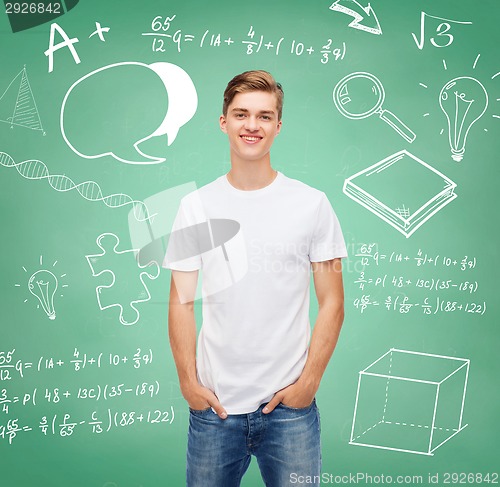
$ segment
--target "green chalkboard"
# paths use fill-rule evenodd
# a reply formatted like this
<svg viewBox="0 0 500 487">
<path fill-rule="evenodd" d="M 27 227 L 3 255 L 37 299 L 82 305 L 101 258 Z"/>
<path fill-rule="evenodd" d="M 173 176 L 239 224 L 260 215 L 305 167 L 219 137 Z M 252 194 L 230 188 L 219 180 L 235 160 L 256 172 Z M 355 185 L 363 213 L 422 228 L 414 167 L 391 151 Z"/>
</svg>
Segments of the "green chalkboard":
<svg viewBox="0 0 500 487">
<path fill-rule="evenodd" d="M 229 171 L 229 145 L 218 124 L 225 84 L 236 74 L 249 69 L 268 69 L 285 88 L 283 128 L 272 152 L 273 167 L 326 193 L 341 222 L 350 256 L 344 261 L 345 325 L 317 396 L 322 422 L 323 484 L 498 484 L 500 467 L 498 450 L 499 374 L 497 199 L 500 109 L 498 1 L 424 0 L 255 1 L 249 4 L 225 1 L 67 1 L 4 2 L 0 23 L 0 167 L 2 222 L 0 364 L 0 484 L 15 487 L 147 487 L 184 485 L 188 411 L 180 391 L 166 331 L 170 274 L 149 261 L 161 259 L 181 196 Z M 246 487 L 263 485 L 255 460 L 242 483 Z M 201 305 L 196 301 L 196 317 L 201 324 Z M 311 323 L 318 310 L 312 297 Z M 296 479 L 295 485 L 307 485 L 307 479 Z"/>
</svg>

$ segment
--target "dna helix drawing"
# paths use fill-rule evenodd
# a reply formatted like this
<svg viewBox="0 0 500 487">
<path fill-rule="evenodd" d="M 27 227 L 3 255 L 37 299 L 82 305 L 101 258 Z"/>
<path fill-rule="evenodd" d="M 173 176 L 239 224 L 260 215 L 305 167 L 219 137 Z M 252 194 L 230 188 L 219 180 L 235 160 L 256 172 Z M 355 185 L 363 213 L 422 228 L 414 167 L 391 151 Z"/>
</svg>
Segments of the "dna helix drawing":
<svg viewBox="0 0 500 487">
<path fill-rule="evenodd" d="M 97 182 L 93 181 L 86 181 L 78 184 L 68 177 L 64 175 L 51 175 L 46 165 L 41 160 L 31 159 L 16 163 L 14 159 L 8 154 L 4 152 L 0 152 L 0 164 L 5 167 L 15 167 L 19 174 L 27 179 L 34 180 L 39 180 L 46 179 L 52 188 L 59 192 L 64 192 L 75 190 L 85 199 L 89 201 L 100 201 L 110 208 L 117 208 L 129 205 L 133 205 L 134 215 L 137 221 L 151 221 L 155 215 L 150 215 L 147 207 L 144 202 L 132 199 L 129 195 L 121 193 L 113 194 L 105 196 L 102 192 L 101 188 Z"/>
</svg>

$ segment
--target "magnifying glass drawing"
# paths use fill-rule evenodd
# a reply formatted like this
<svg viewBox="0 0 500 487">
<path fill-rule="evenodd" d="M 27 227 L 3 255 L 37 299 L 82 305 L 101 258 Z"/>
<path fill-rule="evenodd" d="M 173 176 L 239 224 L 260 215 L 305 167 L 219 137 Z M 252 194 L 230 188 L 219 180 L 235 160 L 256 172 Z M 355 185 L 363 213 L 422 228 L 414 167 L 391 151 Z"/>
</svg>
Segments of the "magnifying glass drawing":
<svg viewBox="0 0 500 487">
<path fill-rule="evenodd" d="M 385 92 L 382 84 L 374 75 L 364 72 L 355 72 L 346 76 L 338 82 L 333 91 L 333 100 L 337 109 L 346 117 L 352 119 L 361 119 L 366 118 L 374 114 L 378 114 L 381 119 L 387 123 L 406 140 L 411 144 L 415 139 L 417 135 L 395 115 L 390 111 L 383 109 L 382 105 L 385 99 Z"/>
</svg>

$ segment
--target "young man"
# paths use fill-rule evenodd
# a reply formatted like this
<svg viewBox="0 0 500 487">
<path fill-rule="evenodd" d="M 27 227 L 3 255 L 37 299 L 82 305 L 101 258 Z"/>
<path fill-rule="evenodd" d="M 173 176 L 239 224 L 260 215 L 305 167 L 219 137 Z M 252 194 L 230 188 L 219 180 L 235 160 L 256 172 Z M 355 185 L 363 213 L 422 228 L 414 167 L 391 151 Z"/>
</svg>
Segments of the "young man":
<svg viewBox="0 0 500 487">
<path fill-rule="evenodd" d="M 165 263 L 172 271 L 169 314 L 169 337 L 183 395 L 190 408 L 187 460 L 187 486 L 238 487 L 253 454 L 256 458 L 265 484 L 273 487 L 289 485 L 301 475 L 310 476 L 319 484 L 321 462 L 319 414 L 314 398 L 324 371 L 335 347 L 343 320 L 343 290 L 340 259 L 347 255 L 339 223 L 325 194 L 272 169 L 269 151 L 282 126 L 283 90 L 266 71 L 248 71 L 230 80 L 224 94 L 223 113 L 220 118 L 220 129 L 228 135 L 231 165 L 230 172 L 184 198 L 180 206 Z M 203 318 L 196 357 L 196 328 L 193 304 L 199 270 L 203 273 Z M 319 310 L 311 338 L 309 319 L 309 287 L 312 270 Z M 234 222 L 221 232 L 230 240 L 227 244 L 214 234 L 221 222 Z M 222 265 L 214 265 L 218 258 Z"/>
</svg>

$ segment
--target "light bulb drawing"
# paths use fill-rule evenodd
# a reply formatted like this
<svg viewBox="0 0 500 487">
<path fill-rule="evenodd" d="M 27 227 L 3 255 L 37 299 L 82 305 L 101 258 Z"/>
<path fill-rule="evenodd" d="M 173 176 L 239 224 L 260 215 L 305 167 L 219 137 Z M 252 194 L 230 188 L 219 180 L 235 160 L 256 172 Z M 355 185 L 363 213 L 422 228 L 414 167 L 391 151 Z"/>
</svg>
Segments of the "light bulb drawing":
<svg viewBox="0 0 500 487">
<path fill-rule="evenodd" d="M 488 104 L 488 95 L 483 85 L 474 78 L 465 76 L 455 78 L 446 83 L 441 90 L 439 97 L 439 104 L 447 119 L 448 127 L 449 142 L 451 151 L 451 156 L 454 161 L 459 162 L 463 159 L 466 141 L 468 135 L 471 127 L 486 111 Z"/>
<path fill-rule="evenodd" d="M 34 273 L 30 278 L 28 282 L 28 289 L 33 295 L 37 297 L 42 307 L 49 319 L 54 320 L 56 316 L 54 305 L 54 296 L 58 286 L 58 281 L 55 275 L 50 271 L 42 269 Z"/>
<path fill-rule="evenodd" d="M 26 267 L 22 266 L 23 271 L 28 275 L 32 274 L 27 281 L 27 287 L 30 293 L 37 298 L 38 303 L 37 308 L 42 308 L 47 316 L 51 320 L 55 320 L 56 316 L 54 301 L 57 292 L 60 297 L 63 297 L 62 290 L 68 287 L 68 284 L 64 284 L 66 273 L 57 276 L 52 272 L 45 268 L 42 255 L 39 259 L 39 270 L 34 271 L 29 271 Z M 25 284 L 16 283 L 15 286 L 21 289 L 26 289 Z M 52 265 L 53 269 L 57 264 L 55 260 Z M 28 297 L 23 302 L 28 303 Z"/>
</svg>

